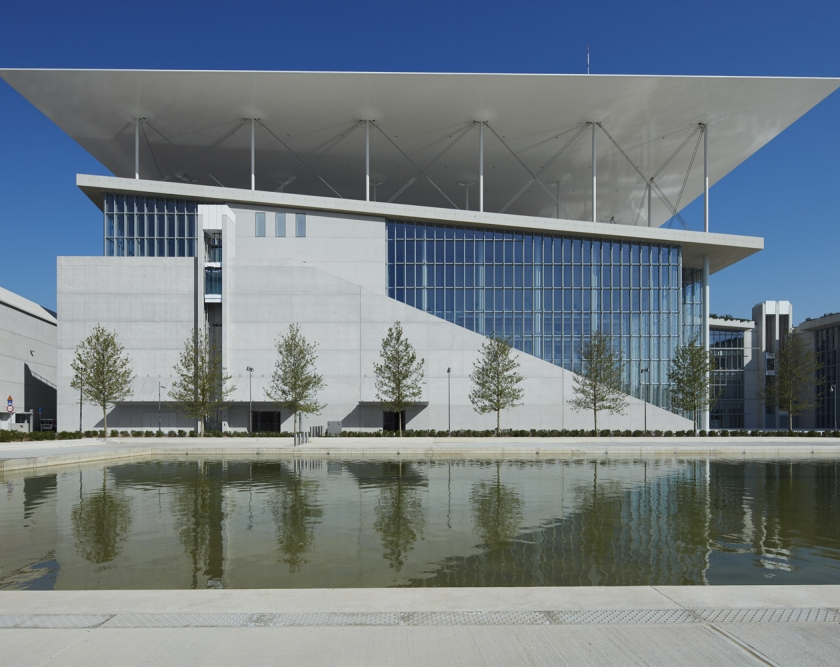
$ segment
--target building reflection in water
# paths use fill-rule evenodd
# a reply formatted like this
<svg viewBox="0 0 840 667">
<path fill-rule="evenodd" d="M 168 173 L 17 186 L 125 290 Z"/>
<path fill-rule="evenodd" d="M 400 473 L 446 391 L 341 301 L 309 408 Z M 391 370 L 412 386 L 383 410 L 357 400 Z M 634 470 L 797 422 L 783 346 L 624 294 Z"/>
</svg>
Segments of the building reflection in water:
<svg viewBox="0 0 840 667">
<path fill-rule="evenodd" d="M 661 585 L 741 583 L 836 583 L 840 556 L 840 494 L 837 463 L 830 461 L 782 462 L 740 462 L 675 459 L 499 461 L 343 461 L 313 459 L 233 461 L 161 461 L 84 468 L 47 475 L 7 476 L 5 504 L 0 505 L 0 588 L 140 588 L 418 586 Z"/>
</svg>

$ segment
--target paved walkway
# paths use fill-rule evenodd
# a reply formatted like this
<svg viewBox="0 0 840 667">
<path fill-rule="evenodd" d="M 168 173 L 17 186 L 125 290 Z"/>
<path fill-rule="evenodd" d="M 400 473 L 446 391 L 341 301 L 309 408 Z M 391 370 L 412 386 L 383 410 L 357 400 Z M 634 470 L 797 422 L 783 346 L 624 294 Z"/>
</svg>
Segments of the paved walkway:
<svg viewBox="0 0 840 667">
<path fill-rule="evenodd" d="M 543 458 L 624 457 L 710 457 L 780 459 L 840 456 L 840 438 L 761 437 L 707 438 L 513 438 L 318 438 L 295 448 L 291 438 L 165 438 L 120 438 L 10 443 L 0 444 L 0 473 L 57 465 L 64 465 L 133 458 L 208 456 L 232 457 L 273 456 L 327 456 L 361 458 L 394 458 L 398 456 L 421 458 L 470 457 Z"/>
<path fill-rule="evenodd" d="M 301 665 L 605 665 L 840 665 L 840 586 L 735 586 L 731 587 L 650 587 L 274 590 L 0 592 L 0 662 L 6 667 L 34 667 L 49 664 L 97 666 L 102 665 Z"/>
</svg>

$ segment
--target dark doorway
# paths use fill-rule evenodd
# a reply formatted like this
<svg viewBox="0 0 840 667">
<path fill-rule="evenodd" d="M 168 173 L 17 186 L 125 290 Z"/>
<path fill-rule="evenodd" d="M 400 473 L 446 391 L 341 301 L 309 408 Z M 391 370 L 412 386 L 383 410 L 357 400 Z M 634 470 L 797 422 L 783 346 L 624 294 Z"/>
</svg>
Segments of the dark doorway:
<svg viewBox="0 0 840 667">
<path fill-rule="evenodd" d="M 278 411 L 254 411 L 252 414 L 252 420 L 251 431 L 265 433 L 281 431 L 281 413 Z"/>
<path fill-rule="evenodd" d="M 405 430 L 406 426 L 406 411 L 401 411 L 400 413 L 394 412 L 383 412 L 383 431 L 398 431 L 400 423 L 402 424 L 402 429 Z"/>
</svg>

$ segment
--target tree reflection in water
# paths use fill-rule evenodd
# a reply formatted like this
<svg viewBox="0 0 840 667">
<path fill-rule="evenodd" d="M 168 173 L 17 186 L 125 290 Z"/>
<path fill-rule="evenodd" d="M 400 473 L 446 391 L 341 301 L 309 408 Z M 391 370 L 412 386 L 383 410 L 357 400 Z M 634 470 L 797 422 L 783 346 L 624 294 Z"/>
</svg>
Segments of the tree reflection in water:
<svg viewBox="0 0 840 667">
<path fill-rule="evenodd" d="M 396 476 L 393 480 L 382 484 L 377 504 L 374 510 L 376 518 L 373 527 L 381 536 L 382 545 L 384 549 L 383 558 L 389 561 L 390 567 L 399 572 L 405 563 L 406 556 L 418 538 L 422 539 L 425 521 L 420 495 L 414 486 L 403 479 L 403 463 L 383 463 L 383 476 Z"/>
<path fill-rule="evenodd" d="M 206 587 L 218 587 L 222 586 L 223 564 L 223 493 L 222 464 L 218 462 L 188 464 L 189 475 L 187 479 L 179 481 L 174 488 L 172 507 L 179 539 L 191 564 L 191 589 L 199 588 L 199 572 L 207 578 Z"/>
<path fill-rule="evenodd" d="M 83 493 L 82 472 L 79 473 L 79 501 L 71 510 L 71 522 L 76 542 L 76 549 L 85 560 L 96 565 L 104 565 L 111 562 L 122 552 L 123 544 L 130 530 L 132 522 L 130 503 L 121 490 L 107 488 L 107 469 L 103 468 L 101 489 L 87 495 Z"/>
<path fill-rule="evenodd" d="M 79 471 L 59 473 L 57 480 L 18 480 L 7 493 L 23 503 L 0 506 L 0 523 L 5 527 L 0 555 L 0 588 L 53 586 L 59 569 L 52 556 L 70 532 L 78 556 L 61 563 L 62 588 L 81 582 L 87 588 L 142 581 L 151 588 L 173 585 L 201 588 L 235 582 L 242 587 L 264 586 L 272 571 L 284 573 L 284 585 L 320 585 L 325 567 L 336 586 L 383 585 L 383 571 L 393 584 L 423 586 L 493 586 L 773 584 L 834 584 L 840 563 L 840 467 L 836 461 L 738 461 L 660 457 L 632 461 L 607 458 L 533 462 L 477 461 L 449 464 L 356 460 L 332 464 L 327 474 L 318 474 L 328 460 L 286 461 L 173 461 L 100 467 L 79 486 Z M 174 559 L 182 574 L 156 578 L 159 562 Z M 126 579 L 88 575 L 119 567 L 126 569 Z M 161 511 L 172 513 L 173 521 L 161 520 Z M 429 541 L 428 550 L 420 549 L 420 538 Z M 268 565 L 262 574 L 252 563 Z M 501 482 L 501 463 L 505 463 L 505 482 Z"/>
<path fill-rule="evenodd" d="M 498 550 L 508 546 L 520 527 L 522 519 L 522 499 L 513 487 L 500 481 L 500 462 L 496 461 L 496 478 L 494 482 L 476 482 L 471 490 L 470 501 L 477 533 L 479 534 L 485 547 L 490 550 Z"/>
<path fill-rule="evenodd" d="M 278 546 L 281 555 L 281 562 L 288 564 L 290 573 L 298 572 L 302 565 L 306 563 L 305 554 L 311 550 L 314 544 L 314 527 L 323 516 L 323 509 L 316 499 L 321 489 L 317 479 L 303 479 L 301 472 L 302 461 L 295 461 L 292 473 L 281 474 L 281 483 L 271 503 L 271 509 L 276 527 Z"/>
</svg>

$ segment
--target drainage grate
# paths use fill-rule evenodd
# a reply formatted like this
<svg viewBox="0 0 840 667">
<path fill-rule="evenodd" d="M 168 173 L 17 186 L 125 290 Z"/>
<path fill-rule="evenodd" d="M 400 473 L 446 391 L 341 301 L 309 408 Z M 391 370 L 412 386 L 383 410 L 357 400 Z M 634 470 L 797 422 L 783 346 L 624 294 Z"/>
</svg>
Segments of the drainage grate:
<svg viewBox="0 0 840 667">
<path fill-rule="evenodd" d="M 0 615 L 0 629 L 24 628 L 41 629 L 81 629 L 98 627 L 110 619 L 110 615 L 55 614 L 54 614 L 52 615 Z"/>
<path fill-rule="evenodd" d="M 552 624 L 657 624 L 696 623 L 701 621 L 688 610 L 680 609 L 661 609 L 659 610 L 602 610 L 580 611 L 557 611 L 547 612 Z"/>
<path fill-rule="evenodd" d="M 23 628 L 46 629 L 125 628 L 272 627 L 309 626 L 464 626 L 621 624 L 626 625 L 700 623 L 840 623 L 840 611 L 826 608 L 757 608 L 735 609 L 699 609 L 548 611 L 523 610 L 515 611 L 487 611 L 375 612 L 271 613 L 179 613 L 99 615 L 79 614 L 23 615 L 0 615 L 0 629 Z"/>
<path fill-rule="evenodd" d="M 120 614 L 115 616 L 102 626 L 106 628 L 178 628 L 201 627 L 247 627 L 252 615 L 243 613 L 198 613 L 186 614 L 171 613 L 167 614 Z"/>
<path fill-rule="evenodd" d="M 807 622 L 840 622 L 840 615 L 835 610 L 822 608 L 760 608 L 758 609 L 703 609 L 695 610 L 697 616 L 710 623 L 774 623 Z"/>
<path fill-rule="evenodd" d="M 537 611 L 499 611 L 497 612 L 406 612 L 399 614 L 402 624 L 412 626 L 434 626 L 477 625 L 489 626 L 494 625 L 546 625 L 550 623 L 545 613 Z"/>
<path fill-rule="evenodd" d="M 247 625 L 253 627 L 302 626 L 393 626 L 400 625 L 399 613 L 339 613 L 332 613 L 268 614 L 252 614 Z"/>
</svg>

